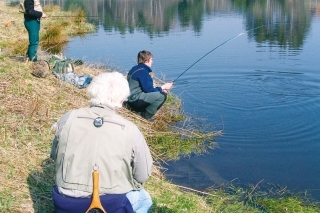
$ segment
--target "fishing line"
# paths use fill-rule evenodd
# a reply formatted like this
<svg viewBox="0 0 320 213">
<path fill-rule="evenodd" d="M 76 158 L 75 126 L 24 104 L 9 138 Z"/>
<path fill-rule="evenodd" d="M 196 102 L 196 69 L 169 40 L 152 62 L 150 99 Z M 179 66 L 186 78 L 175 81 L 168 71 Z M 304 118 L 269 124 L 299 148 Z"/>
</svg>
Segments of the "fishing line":
<svg viewBox="0 0 320 213">
<path fill-rule="evenodd" d="M 218 48 L 227 43 L 237 38 L 238 37 L 239 37 L 244 34 L 246 33 L 244 32 L 243 32 L 239 34 L 238 35 L 231 38 L 225 41 L 214 48 L 200 58 L 190 66 L 184 71 L 174 80 L 171 82 L 175 82 L 177 80 L 185 73 L 191 68 L 205 57 Z M 247 32 L 263 27 L 264 26 L 259 26 L 261 27 L 257 27 L 250 30 L 246 31 Z"/>
<path fill-rule="evenodd" d="M 90 17 L 100 17 L 98 16 L 52 16 L 48 15 L 48 18 L 52 18 L 50 17 L 57 18 L 62 18 L 75 17 L 83 18 Z"/>
</svg>

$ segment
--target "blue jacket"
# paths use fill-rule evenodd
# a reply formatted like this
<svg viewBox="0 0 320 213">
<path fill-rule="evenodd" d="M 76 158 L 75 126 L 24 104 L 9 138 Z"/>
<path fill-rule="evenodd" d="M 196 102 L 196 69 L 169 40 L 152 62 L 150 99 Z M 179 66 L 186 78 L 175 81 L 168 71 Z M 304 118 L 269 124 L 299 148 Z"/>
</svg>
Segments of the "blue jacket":
<svg viewBox="0 0 320 213">
<path fill-rule="evenodd" d="M 139 64 L 133 67 L 132 68 L 129 72 L 128 75 L 131 75 L 131 78 L 134 80 L 138 81 L 142 91 L 146 93 L 153 92 L 158 92 L 156 91 L 162 92 L 162 88 L 160 87 L 154 87 L 153 83 L 153 79 L 151 77 L 149 73 L 152 72 L 151 68 L 148 66 L 142 63 Z M 130 84 L 130 81 L 129 82 Z"/>
</svg>

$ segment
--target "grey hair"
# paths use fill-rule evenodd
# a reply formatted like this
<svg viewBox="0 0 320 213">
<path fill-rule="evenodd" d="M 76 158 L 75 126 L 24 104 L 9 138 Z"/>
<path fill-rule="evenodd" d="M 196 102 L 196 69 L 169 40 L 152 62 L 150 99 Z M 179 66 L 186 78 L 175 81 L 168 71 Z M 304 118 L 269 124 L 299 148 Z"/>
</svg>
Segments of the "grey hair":
<svg viewBox="0 0 320 213">
<path fill-rule="evenodd" d="M 89 102 L 93 105 L 104 105 L 108 106 L 112 108 L 118 108 L 122 107 L 122 102 L 126 100 L 130 93 L 128 82 L 122 74 L 118 72 L 106 72 L 108 73 L 103 73 L 93 78 L 87 89 L 88 92 L 91 98 Z"/>
</svg>

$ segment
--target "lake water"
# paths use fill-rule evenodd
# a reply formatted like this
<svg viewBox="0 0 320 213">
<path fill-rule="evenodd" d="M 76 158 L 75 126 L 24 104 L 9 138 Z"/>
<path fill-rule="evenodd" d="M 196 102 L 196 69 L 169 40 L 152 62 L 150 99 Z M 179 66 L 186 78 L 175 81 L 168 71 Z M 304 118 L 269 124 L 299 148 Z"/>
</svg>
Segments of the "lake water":
<svg viewBox="0 0 320 213">
<path fill-rule="evenodd" d="M 202 190 L 208 187 L 220 185 L 230 182 L 241 185 L 256 184 L 260 181 L 282 186 L 294 192 L 306 192 L 320 202 L 320 52 L 320 1 L 312 0 L 286 0 L 282 1 L 272 0 L 256 1 L 234 0 L 207 0 L 191 1 L 173 0 L 123 1 L 103 0 L 81 0 L 69 1 L 58 0 L 65 10 L 78 6 L 83 7 L 89 16 L 89 20 L 97 25 L 97 31 L 92 34 L 72 39 L 63 51 L 67 57 L 83 59 L 87 63 L 108 64 L 124 72 L 129 71 L 132 66 L 136 64 L 136 54 L 143 49 L 153 52 L 154 58 L 153 70 L 159 76 L 165 76 L 165 80 L 174 80 L 191 65 L 207 53 L 212 52 L 203 58 L 177 80 L 172 91 L 181 98 L 185 113 L 190 116 L 204 118 L 206 124 L 211 125 L 213 131 L 223 130 L 223 135 L 216 138 L 219 147 L 201 156 L 191 156 L 169 164 L 168 169 L 165 173 L 173 183 Z M 52 2 L 47 0 L 45 4 Z"/>
</svg>

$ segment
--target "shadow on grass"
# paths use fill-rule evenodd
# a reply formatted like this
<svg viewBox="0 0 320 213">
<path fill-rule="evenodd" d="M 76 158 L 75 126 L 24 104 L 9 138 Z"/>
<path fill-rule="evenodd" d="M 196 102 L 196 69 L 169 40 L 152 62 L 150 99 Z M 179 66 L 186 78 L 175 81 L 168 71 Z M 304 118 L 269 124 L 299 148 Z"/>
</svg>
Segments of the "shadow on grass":
<svg viewBox="0 0 320 213">
<path fill-rule="evenodd" d="M 42 161 L 41 168 L 42 169 L 31 171 L 29 177 L 27 178 L 27 182 L 28 184 L 31 197 L 33 203 L 34 211 L 36 213 L 52 213 L 54 209 L 53 207 L 52 196 L 52 189 L 54 182 L 54 163 L 52 159 L 48 158 Z"/>
</svg>

